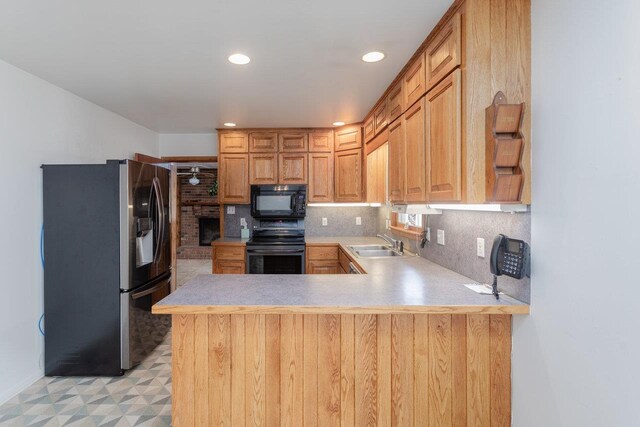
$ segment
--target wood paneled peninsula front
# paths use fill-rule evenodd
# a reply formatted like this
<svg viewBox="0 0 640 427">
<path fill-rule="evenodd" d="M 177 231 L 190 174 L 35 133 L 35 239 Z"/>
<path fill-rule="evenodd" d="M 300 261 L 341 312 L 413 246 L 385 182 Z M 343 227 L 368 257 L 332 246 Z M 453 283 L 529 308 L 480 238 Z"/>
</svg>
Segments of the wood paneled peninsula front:
<svg viewBox="0 0 640 427">
<path fill-rule="evenodd" d="M 153 313 L 172 314 L 173 377 L 172 412 L 173 426 L 357 426 L 412 426 L 511 425 L 511 316 L 529 313 L 529 306 L 507 296 L 497 300 L 492 296 L 478 294 L 463 286 L 472 280 L 422 258 L 411 256 L 375 259 L 353 257 L 367 274 L 357 275 L 200 275 L 154 306 Z M 382 242 L 371 238 L 308 238 L 314 245 L 325 244 L 347 250 L 349 245 Z"/>
</svg>

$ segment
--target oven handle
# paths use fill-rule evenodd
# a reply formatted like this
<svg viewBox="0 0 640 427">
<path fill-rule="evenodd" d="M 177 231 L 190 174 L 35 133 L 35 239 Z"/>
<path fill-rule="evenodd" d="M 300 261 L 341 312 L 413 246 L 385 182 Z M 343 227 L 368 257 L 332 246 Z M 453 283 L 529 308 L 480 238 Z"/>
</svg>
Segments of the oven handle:
<svg viewBox="0 0 640 427">
<path fill-rule="evenodd" d="M 290 250 L 265 250 L 247 249 L 247 253 L 250 254 L 273 254 L 271 255 L 298 253 L 304 253 L 305 251 L 304 249 Z"/>
</svg>

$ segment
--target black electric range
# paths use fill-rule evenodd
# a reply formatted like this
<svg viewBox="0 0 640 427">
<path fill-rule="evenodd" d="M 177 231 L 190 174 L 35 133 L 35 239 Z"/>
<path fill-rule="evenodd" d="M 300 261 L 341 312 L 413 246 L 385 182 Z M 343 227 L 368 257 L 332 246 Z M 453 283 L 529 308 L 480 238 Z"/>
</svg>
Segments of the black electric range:
<svg viewBox="0 0 640 427">
<path fill-rule="evenodd" d="M 246 243 L 247 261 L 246 266 L 248 274 L 305 274 L 305 234 L 303 221 L 284 219 L 282 220 L 266 220 L 260 221 L 260 225 L 253 229 L 252 238 Z"/>
</svg>

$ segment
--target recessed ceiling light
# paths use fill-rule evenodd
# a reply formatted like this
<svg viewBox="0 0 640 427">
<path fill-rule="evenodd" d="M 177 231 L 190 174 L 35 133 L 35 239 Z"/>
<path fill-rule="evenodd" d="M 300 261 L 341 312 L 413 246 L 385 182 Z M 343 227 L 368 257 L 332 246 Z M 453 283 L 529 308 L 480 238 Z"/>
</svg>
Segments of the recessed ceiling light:
<svg viewBox="0 0 640 427">
<path fill-rule="evenodd" d="M 339 121 L 335 121 L 337 122 L 333 122 L 333 126 L 341 126 L 345 125 L 345 122 Z"/>
<path fill-rule="evenodd" d="M 224 126 L 229 127 L 235 127 L 236 125 L 236 124 L 231 122 L 228 122 L 224 123 Z"/>
<path fill-rule="evenodd" d="M 362 60 L 369 63 L 381 61 L 385 57 L 384 53 L 375 51 L 367 53 L 366 54 L 362 56 Z"/>
<path fill-rule="evenodd" d="M 250 58 L 249 57 L 245 55 L 240 53 L 236 53 L 229 56 L 228 59 L 231 63 L 239 65 L 244 65 L 249 63 L 250 62 Z"/>
</svg>

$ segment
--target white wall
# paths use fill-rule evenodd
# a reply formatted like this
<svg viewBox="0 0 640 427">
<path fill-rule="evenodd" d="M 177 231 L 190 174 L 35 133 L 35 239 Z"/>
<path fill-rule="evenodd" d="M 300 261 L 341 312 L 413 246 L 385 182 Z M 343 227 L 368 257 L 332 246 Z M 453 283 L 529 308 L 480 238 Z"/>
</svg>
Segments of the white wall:
<svg viewBox="0 0 640 427">
<path fill-rule="evenodd" d="M 0 285 L 0 402 L 4 401 L 43 375 L 42 361 L 43 339 L 38 331 L 37 324 L 43 310 L 43 277 L 39 251 L 40 234 L 42 219 L 42 178 L 40 165 L 44 163 L 101 163 L 110 158 L 128 158 L 136 151 L 158 156 L 157 134 L 10 65 L 0 60 L 0 220 L 0 263 L 2 274 Z"/>
<path fill-rule="evenodd" d="M 217 156 L 217 133 L 209 134 L 159 134 L 160 156 Z"/>
<path fill-rule="evenodd" d="M 640 262 L 640 76 L 640 4 L 634 0 L 605 1 L 597 0 L 532 0 L 533 102 L 532 315 L 514 320 L 513 397 L 513 426 L 631 426 L 639 423 L 640 379 L 640 281 L 637 267 Z"/>
</svg>

